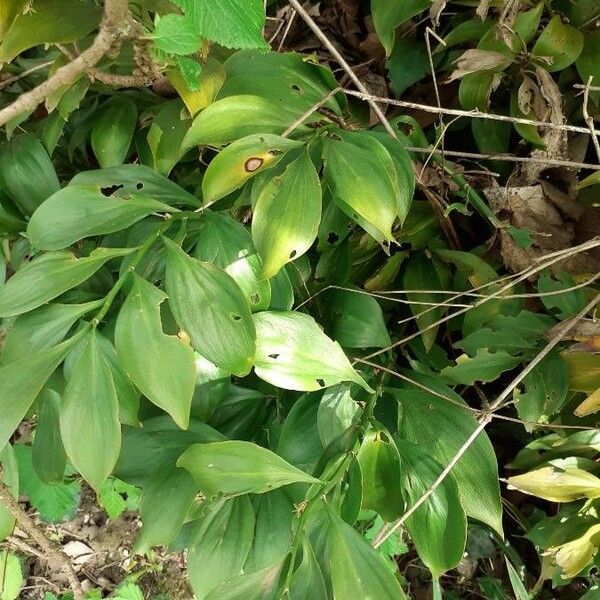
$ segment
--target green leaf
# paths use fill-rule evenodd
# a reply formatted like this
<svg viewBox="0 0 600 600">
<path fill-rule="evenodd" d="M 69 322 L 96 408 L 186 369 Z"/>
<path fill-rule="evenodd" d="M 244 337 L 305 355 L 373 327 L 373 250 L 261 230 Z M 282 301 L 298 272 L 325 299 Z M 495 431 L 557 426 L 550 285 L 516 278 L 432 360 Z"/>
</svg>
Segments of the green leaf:
<svg viewBox="0 0 600 600">
<path fill-rule="evenodd" d="M 366 539 L 345 522 L 327 506 L 329 519 L 330 563 L 331 578 L 334 597 L 342 599 L 372 600 L 396 600 L 403 597 L 401 587 L 392 570 L 381 554 L 372 548 Z"/>
<path fill-rule="evenodd" d="M 182 55 L 191 54 L 197 51 L 200 47 L 202 41 L 193 22 L 181 15 L 173 14 L 168 14 L 161 17 L 157 16 L 153 36 L 155 48 L 169 54 Z"/>
<path fill-rule="evenodd" d="M 112 97 L 103 107 L 91 131 L 91 145 L 95 156 L 102 168 L 106 168 L 121 165 L 128 155 L 137 122 L 138 113 L 136 105 L 131 98 L 121 95 Z"/>
<path fill-rule="evenodd" d="M 385 323 L 383 313 L 377 300 L 362 290 L 343 289 L 336 289 L 328 293 L 324 301 L 327 308 L 326 319 L 326 329 L 332 338 L 345 348 L 384 348 L 389 346 L 391 342 Z"/>
<path fill-rule="evenodd" d="M 50 348 L 61 342 L 77 320 L 93 310 L 99 309 L 103 301 L 95 301 L 82 304 L 50 304 L 36 309 L 32 312 L 20 315 L 9 328 L 0 355 L 0 364 L 8 364 Z"/>
<path fill-rule="evenodd" d="M 288 593 L 290 600 L 327 600 L 327 590 L 321 569 L 318 563 L 314 552 L 308 540 L 304 538 L 302 544 L 302 559 L 300 564 L 294 572 L 290 580 L 289 592 Z"/>
<path fill-rule="evenodd" d="M 343 381 L 352 381 L 372 393 L 372 390 L 353 368 L 340 346 L 323 333 L 314 319 L 308 315 L 296 312 L 262 312 L 254 315 L 257 334 L 257 346 L 255 364 L 255 371 L 258 376 L 271 384 L 281 388 L 301 391 L 313 391 L 334 385 Z"/>
<path fill-rule="evenodd" d="M 327 139 L 324 152 L 325 172 L 325 180 L 335 200 L 344 211 L 364 228 L 368 227 L 367 231 L 381 243 L 388 243 L 394 239 L 391 230 L 397 214 L 397 196 L 398 186 L 396 166 L 386 148 L 377 140 L 364 132 L 341 132 L 337 134 L 340 139 Z"/>
<path fill-rule="evenodd" d="M 517 600 L 530 600 L 531 596 L 527 591 L 521 578 L 512 564 L 505 556 L 505 560 L 512 588 L 514 593 Z"/>
<path fill-rule="evenodd" d="M 577 60 L 583 48 L 584 40 L 583 34 L 577 28 L 562 22 L 560 15 L 555 15 L 550 21 L 537 40 L 532 50 L 532 56 L 544 59 L 549 57 L 551 60 L 549 64 L 546 60 L 542 60 L 543 67 L 552 72 L 561 71 Z"/>
<path fill-rule="evenodd" d="M 472 414 L 460 406 L 465 403 L 460 397 L 446 386 L 435 385 L 427 379 L 421 382 L 459 405 L 431 393 L 420 390 L 408 389 L 401 392 L 390 390 L 400 402 L 401 414 L 399 422 L 399 432 L 402 437 L 427 449 L 428 453 L 442 465 L 447 465 L 453 458 L 478 425 Z M 467 515 L 486 523 L 502 536 L 502 511 L 498 478 L 498 467 L 493 447 L 486 433 L 482 432 L 465 452 L 452 471 L 454 479 L 457 483 L 462 505 Z"/>
<path fill-rule="evenodd" d="M 95 331 L 93 329 L 87 336 L 83 350 L 66 385 L 60 413 L 60 431 L 66 453 L 72 463 L 91 486 L 97 490 L 112 471 L 117 461 L 121 444 L 121 432 L 118 417 L 119 406 L 115 386 L 109 365 L 101 353 Z"/>
<path fill-rule="evenodd" d="M 480 72 L 467 74 L 461 79 L 459 87 L 459 96 L 460 104 L 464 110 L 470 110 L 477 109 L 484 112 L 487 112 L 491 95 L 499 83 L 500 79 L 500 75 L 489 71 L 480 71 Z"/>
<path fill-rule="evenodd" d="M 545 144 L 535 125 L 524 124 L 520 123 L 513 123 L 514 128 L 525 141 L 529 142 L 538 148 L 544 148 Z M 510 104 L 510 114 L 512 117 L 523 118 L 534 118 L 536 115 L 523 113 L 519 105 L 518 95 L 519 89 L 515 89 L 511 95 Z M 527 80 L 524 79 L 521 85 L 525 85 Z"/>
<path fill-rule="evenodd" d="M 381 43 L 384 47 L 388 56 L 390 55 L 394 46 L 395 38 L 395 29 L 410 19 L 431 6 L 431 0 L 406 0 L 402 2 L 391 2 L 388 0 L 371 0 L 371 7 L 374 27 Z"/>
<path fill-rule="evenodd" d="M 279 562 L 254 573 L 245 574 L 231 579 L 211 592 L 206 598 L 206 600 L 276 600 L 279 587 L 279 581 L 282 571 L 283 563 Z"/>
<path fill-rule="evenodd" d="M 66 463 L 66 456 L 60 435 L 59 422 L 59 415 L 61 399 L 59 394 L 55 391 L 50 389 L 44 389 L 38 399 L 37 425 L 32 450 L 33 465 L 38 476 L 45 483 L 62 483 L 64 478 Z"/>
<path fill-rule="evenodd" d="M 144 600 L 144 596 L 139 586 L 132 582 L 126 581 L 117 588 L 114 593 L 114 600 Z"/>
<path fill-rule="evenodd" d="M 501 350 L 495 352 L 491 352 L 486 348 L 480 348 L 473 357 L 462 355 L 456 359 L 456 365 L 444 368 L 440 373 L 445 377 L 449 379 L 453 382 L 465 385 L 472 385 L 476 382 L 483 382 L 485 383 L 495 381 L 502 373 L 515 367 L 521 362 L 521 359 Z"/>
<path fill-rule="evenodd" d="M 38 476 L 34 467 L 31 447 L 18 443 L 14 448 L 18 463 L 21 493 L 27 496 L 31 505 L 36 509 L 41 520 L 48 523 L 60 523 L 74 518 L 79 504 L 81 486 L 78 481 L 73 481 L 67 484 L 45 484 Z"/>
<path fill-rule="evenodd" d="M 203 195 L 205 204 L 211 204 L 239 188 L 250 179 L 261 172 L 276 165 L 289 150 L 302 146 L 302 143 L 270 134 L 254 134 L 237 140 L 220 152 L 210 163 L 204 175 L 202 186 Z"/>
<path fill-rule="evenodd" d="M 586 85 L 590 77 L 593 77 L 592 84 L 596 86 L 600 83 L 600 65 L 597 58 L 600 54 L 600 31 L 594 30 L 584 33 L 584 43 L 582 51 L 576 62 L 576 68 L 582 80 Z M 596 105 L 598 102 L 598 92 L 590 92 L 590 99 L 596 99 Z M 594 176 L 599 177 L 598 172 L 589 175 L 588 179 Z"/>
<path fill-rule="evenodd" d="M 135 552 L 142 554 L 146 553 L 152 546 L 167 545 L 175 539 L 180 531 L 187 513 L 197 493 L 197 487 L 193 479 L 188 472 L 182 469 L 175 469 L 164 472 L 157 472 L 144 487 L 141 494 L 139 509 L 143 525 L 140 535 L 135 545 Z"/>
<path fill-rule="evenodd" d="M 126 164 L 109 168 L 80 172 L 72 179 L 69 185 L 94 186 L 105 194 L 112 194 L 130 196 L 136 193 L 141 193 L 157 201 L 170 205 L 178 205 L 199 206 L 200 202 L 197 198 L 175 183 L 147 166 L 138 164 Z"/>
<path fill-rule="evenodd" d="M 141 428 L 129 427 L 123 427 L 122 449 L 115 470 L 116 476 L 130 483 L 143 487 L 158 473 L 173 470 L 177 460 L 184 450 L 194 443 L 206 443 L 224 440 L 225 436 L 206 424 L 196 421 L 191 421 L 188 431 L 183 431 L 166 415 L 146 420 Z"/>
<path fill-rule="evenodd" d="M 19 471 L 15 453 L 12 446 L 8 442 L 0 452 L 0 465 L 2 469 L 0 476 L 0 480 L 9 490 L 14 499 L 18 501 L 19 495 Z M 1 502 L 0 505 L 0 541 L 4 541 L 7 537 L 13 533 L 16 522 L 15 518 L 8 511 Z"/>
<path fill-rule="evenodd" d="M 0 413 L 2 417 L 0 421 L 0 448 L 4 447 L 27 413 L 39 393 L 47 381 L 77 341 L 77 335 L 61 344 L 33 355 L 25 357 L 0 368 Z M 34 372 L 36 377 L 31 377 Z"/>
<path fill-rule="evenodd" d="M 255 248 L 250 232 L 240 223 L 227 214 L 205 211 L 199 239 L 193 252 L 193 256 L 203 261 L 209 262 L 222 269 L 232 277 L 240 287 L 253 311 L 264 310 L 268 308 L 271 298 L 271 285 L 269 281 L 260 279 L 262 268 L 262 262 Z"/>
<path fill-rule="evenodd" d="M 178 323 L 191 339 L 192 346 L 203 356 L 224 370 L 239 376 L 247 375 L 254 361 L 256 332 L 249 305 L 240 288 L 228 274 L 212 264 L 188 257 L 174 242 L 165 238 L 165 244 L 167 251 L 166 288 L 169 296 L 169 305 Z"/>
<path fill-rule="evenodd" d="M 319 177 L 307 151 L 303 151 L 300 156 L 288 165 L 282 174 L 271 179 L 262 189 L 255 206 L 252 223 L 252 237 L 263 262 L 262 277 L 267 278 L 273 277 L 286 264 L 306 253 L 316 239 L 321 216 L 322 195 Z"/>
<path fill-rule="evenodd" d="M 94 186 L 70 185 L 54 194 L 39 207 L 32 216 L 27 227 L 27 234 L 33 247 L 42 250 L 60 250 L 83 238 L 112 233 L 127 228 L 152 213 L 159 212 L 171 213 L 175 209 L 138 192 L 127 197 L 106 196 Z"/>
<path fill-rule="evenodd" d="M 390 84 L 390 88 L 396 97 L 400 98 L 404 92 L 430 72 L 430 68 L 429 59 L 425 43 L 412 39 L 400 38 L 395 41 L 392 52 L 386 63 Z"/>
<path fill-rule="evenodd" d="M 188 550 L 188 576 L 197 599 L 202 600 L 208 596 L 211 591 L 241 572 L 252 543 L 255 523 L 252 505 L 248 496 L 243 496 L 227 500 L 221 500 L 211 506 L 206 507 L 205 512 L 200 519 L 192 524 L 191 539 L 191 546 Z"/>
<path fill-rule="evenodd" d="M 389 522 L 399 517 L 403 511 L 403 504 L 401 483 L 400 460 L 396 446 L 383 439 L 386 435 L 379 431 L 372 431 L 365 436 L 359 450 L 357 457 L 362 477 L 362 509 L 374 510 L 380 514 L 385 521 Z"/>
<path fill-rule="evenodd" d="M 0 63 L 12 61 L 17 55 L 28 49 L 41 44 L 69 43 L 77 41 L 93 31 L 99 23 L 102 13 L 102 9 L 90 0 L 46 0 L 28 11 L 22 6 L 16 9 L 13 15 L 13 19 L 6 23 L 6 28 L 0 36 Z"/>
<path fill-rule="evenodd" d="M 324 447 L 326 447 L 332 442 L 346 431 L 353 423 L 359 411 L 358 405 L 351 397 L 349 384 L 341 384 L 329 388 L 324 392 L 317 411 L 317 424 L 320 437 Z"/>
<path fill-rule="evenodd" d="M 191 0 L 174 0 L 176 4 L 184 10 L 187 18 L 191 19 L 197 34 L 228 48 L 269 48 L 262 36 L 262 32 L 265 21 L 265 8 L 262 0 L 204 0 L 201 4 Z"/>
<path fill-rule="evenodd" d="M 548 422 L 549 418 L 561 409 L 567 398 L 569 383 L 568 370 L 565 362 L 557 352 L 552 352 L 541 361 L 522 381 L 525 391 L 521 392 L 515 391 L 515 402 L 519 418 L 526 421 L 543 422 Z"/>
<path fill-rule="evenodd" d="M 0 583 L 0 600 L 15 600 L 20 597 L 21 588 L 25 580 L 23 574 L 20 560 L 18 556 L 5 550 L 0 553 L 0 564 L 2 575 L 2 579 Z"/>
<path fill-rule="evenodd" d="M 176 59 L 176 63 L 180 74 L 184 81 L 185 85 L 191 93 L 198 92 L 201 86 L 200 81 L 203 69 L 203 65 L 195 59 L 184 56 L 178 56 Z M 192 111 L 189 112 L 193 115 Z"/>
<path fill-rule="evenodd" d="M 229 143 L 257 132 L 269 134 L 282 134 L 300 115 L 303 111 L 289 107 L 281 107 L 276 100 L 256 95 L 240 94 L 220 99 L 206 107 L 194 120 L 182 144 L 182 149 L 185 151 L 195 146 L 209 145 L 218 146 Z M 308 131 L 305 123 L 296 130 L 296 134 Z"/>
<path fill-rule="evenodd" d="M 432 573 L 435 579 L 445 572 L 457 566 L 462 558 L 466 543 L 467 520 L 459 499 L 458 486 L 452 474 L 449 474 L 421 506 L 406 519 L 406 526 L 415 545 L 420 558 Z M 430 454 L 427 447 L 399 440 L 397 444 L 401 459 L 403 480 L 402 484 L 405 490 L 408 508 L 417 502 L 436 480 L 443 468 Z"/>
<path fill-rule="evenodd" d="M 32 214 L 40 204 L 55 192 L 59 190 L 60 185 L 53 165 L 46 151 L 40 141 L 32 135 L 24 134 L 13 137 L 8 143 L 4 144 L 0 153 L 0 180 L 4 189 L 22 213 L 26 215 Z"/>
<path fill-rule="evenodd" d="M 540 299 L 547 310 L 561 320 L 565 320 L 576 316 L 584 307 L 586 303 L 586 296 L 583 290 L 579 289 L 571 289 L 562 293 L 555 293 L 575 286 L 575 280 L 568 272 L 561 272 L 557 277 L 553 278 L 547 273 L 543 273 L 538 280 L 538 291 L 542 294 L 554 293 L 550 295 L 542 295 Z"/>
<path fill-rule="evenodd" d="M 135 275 L 132 287 L 118 317 L 115 332 L 115 344 L 118 356 L 124 370 L 139 390 L 152 402 L 167 412 L 182 429 L 187 429 L 189 422 L 191 402 L 195 387 L 196 373 L 194 353 L 188 342 L 176 336 L 167 335 L 163 333 L 159 306 L 167 299 L 167 295 L 139 276 Z"/>
<path fill-rule="evenodd" d="M 248 493 L 263 493 L 291 483 L 299 482 L 306 483 L 318 483 L 319 480 L 294 467 L 276 454 L 260 446 L 249 442 L 235 440 L 205 444 L 196 444 L 187 449 L 178 460 L 177 465 L 186 469 L 192 474 L 201 491 L 209 497 L 216 494 L 233 495 L 240 495 Z"/>
<path fill-rule="evenodd" d="M 118 249 L 106 248 L 97 248 L 88 257 L 78 258 L 71 252 L 62 251 L 47 253 L 35 259 L 18 270 L 0 290 L 0 318 L 19 315 L 30 311 L 46 303 L 85 281 L 110 259 L 124 256 L 133 252 L 135 248 Z"/>
<path fill-rule="evenodd" d="M 118 518 L 124 511 L 128 510 L 132 511 L 138 509 L 140 494 L 140 490 L 134 486 L 128 484 L 116 478 L 111 477 L 102 484 L 97 494 L 99 505 L 104 508 L 109 518 L 114 519 Z"/>
</svg>

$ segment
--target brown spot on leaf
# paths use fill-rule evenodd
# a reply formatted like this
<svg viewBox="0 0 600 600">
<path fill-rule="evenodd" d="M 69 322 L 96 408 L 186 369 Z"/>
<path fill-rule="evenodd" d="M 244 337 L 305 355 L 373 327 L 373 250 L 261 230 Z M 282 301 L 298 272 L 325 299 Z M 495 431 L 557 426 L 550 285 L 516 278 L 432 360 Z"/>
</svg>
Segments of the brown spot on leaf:
<svg viewBox="0 0 600 600">
<path fill-rule="evenodd" d="M 252 157 L 247 160 L 244 167 L 247 172 L 251 173 L 256 171 L 264 164 L 264 159 L 257 157 Z"/>
</svg>

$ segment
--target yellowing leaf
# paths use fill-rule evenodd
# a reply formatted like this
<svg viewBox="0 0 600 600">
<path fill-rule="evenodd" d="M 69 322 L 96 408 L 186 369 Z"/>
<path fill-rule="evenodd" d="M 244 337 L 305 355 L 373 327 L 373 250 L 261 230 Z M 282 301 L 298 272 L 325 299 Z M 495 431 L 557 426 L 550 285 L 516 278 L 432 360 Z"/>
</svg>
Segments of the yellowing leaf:
<svg viewBox="0 0 600 600">
<path fill-rule="evenodd" d="M 262 277 L 267 279 L 275 276 L 284 265 L 303 255 L 310 247 L 317 236 L 321 215 L 321 188 L 318 175 L 307 151 L 305 151 L 285 169 L 283 173 L 270 181 L 263 187 L 256 203 L 252 224 L 252 235 L 257 249 L 263 261 Z"/>
<path fill-rule="evenodd" d="M 589 565 L 596 554 L 600 543 L 600 523 L 589 528 L 587 532 L 582 536 L 576 539 L 556 547 L 552 547 L 547 550 L 546 554 L 553 555 L 555 562 L 561 569 L 563 578 L 568 579 L 576 576 L 588 565 Z"/>
<path fill-rule="evenodd" d="M 600 354 L 589 352 L 574 352 L 564 351 L 561 355 L 567 366 L 569 373 L 569 386 L 570 390 L 592 393 L 600 387 Z"/>
<path fill-rule="evenodd" d="M 141 277 L 136 275 L 130 292 L 118 316 L 115 332 L 115 346 L 123 368 L 136 386 L 148 399 L 171 415 L 175 422 L 183 429 L 188 428 L 192 396 L 194 392 L 196 371 L 194 353 L 189 343 L 176 336 L 171 336 L 163 334 L 160 313 L 160 306 L 168 296 Z"/>
<path fill-rule="evenodd" d="M 584 417 L 593 414 L 597 413 L 600 409 L 600 387 L 591 394 L 582 402 L 578 405 L 574 412 L 575 416 Z"/>
<path fill-rule="evenodd" d="M 569 502 L 584 498 L 593 498 L 600 497 L 600 479 L 584 470 L 574 466 L 568 466 L 562 459 L 552 461 L 549 465 L 524 474 L 511 477 L 507 480 L 510 486 L 526 493 L 554 502 Z"/>
</svg>

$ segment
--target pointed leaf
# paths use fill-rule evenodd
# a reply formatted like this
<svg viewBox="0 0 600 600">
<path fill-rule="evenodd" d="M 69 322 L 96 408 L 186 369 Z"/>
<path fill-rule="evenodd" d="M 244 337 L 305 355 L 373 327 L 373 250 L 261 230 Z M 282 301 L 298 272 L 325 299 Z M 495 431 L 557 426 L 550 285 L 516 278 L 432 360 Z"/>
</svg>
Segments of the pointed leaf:
<svg viewBox="0 0 600 600">
<path fill-rule="evenodd" d="M 122 366 L 137 388 L 152 402 L 167 412 L 182 429 L 187 429 L 189 421 L 191 402 L 195 386 L 196 373 L 194 352 L 188 342 L 178 337 L 163 334 L 160 313 L 160 306 L 168 296 L 142 278 L 135 274 L 133 284 L 128 296 L 119 314 L 115 330 L 115 346 Z"/>
<path fill-rule="evenodd" d="M 255 206 L 252 224 L 252 235 L 258 251 L 263 261 L 262 277 L 267 278 L 273 277 L 286 264 L 305 254 L 316 238 L 321 217 L 321 208 L 322 200 L 320 183 L 318 175 L 307 151 L 288 165 L 282 174 L 273 178 L 262 189 Z"/>
<path fill-rule="evenodd" d="M 61 251 L 44 254 L 21 268 L 0 289 L 0 318 L 19 315 L 32 310 L 46 303 L 83 282 L 93 275 L 99 268 L 112 258 L 124 256 L 133 252 L 136 248 L 122 249 L 97 248 L 86 258 L 77 258 L 70 252 Z"/>
<path fill-rule="evenodd" d="M 55 391 L 50 389 L 44 389 L 38 400 L 37 423 L 32 451 L 33 466 L 40 479 L 46 484 L 63 483 L 66 465 L 66 456 L 60 435 L 59 420 L 59 415 L 61 399 L 59 394 Z"/>
<path fill-rule="evenodd" d="M 238 440 L 204 444 L 194 444 L 178 460 L 177 465 L 186 469 L 193 475 L 200 489 L 205 495 L 210 496 L 220 493 L 226 495 L 239 495 L 247 493 L 263 493 L 294 482 L 316 483 L 320 481 L 295 468 L 272 451 L 252 443 Z"/>
<path fill-rule="evenodd" d="M 372 393 L 372 390 L 353 368 L 340 346 L 324 334 L 314 319 L 308 315 L 296 312 L 262 312 L 254 315 L 257 334 L 257 347 L 255 365 L 256 374 L 262 379 L 278 387 L 301 391 L 313 391 L 334 385 L 343 381 L 352 381 Z"/>
<path fill-rule="evenodd" d="M 10 444 L 6 444 L 0 452 L 0 465 L 2 469 L 1 478 L 2 483 L 8 487 L 11 494 L 16 501 L 19 497 L 19 472 L 15 454 L 13 448 Z M 8 511 L 0 502 L 0 541 L 4 541 L 13 532 L 16 522 L 15 518 Z"/>
<path fill-rule="evenodd" d="M 561 71 L 577 60 L 583 48 L 584 41 L 583 34 L 576 28 L 563 22 L 559 15 L 555 15 L 550 21 L 536 42 L 532 50 L 532 55 L 537 57 L 544 58 L 550 57 L 551 61 L 550 64 L 542 63 L 547 70 L 551 72 Z"/>
<path fill-rule="evenodd" d="M 249 306 L 241 290 L 232 277 L 212 264 L 188 257 L 174 242 L 165 238 L 167 253 L 166 284 L 170 307 L 179 325 L 188 335 L 194 348 L 203 356 L 218 366 L 229 372 L 239 376 L 247 375 L 254 360 L 256 332 Z"/>
<path fill-rule="evenodd" d="M 218 587 L 206 597 L 206 600 L 276 600 L 279 587 L 279 580 L 282 573 L 283 563 L 279 562 L 254 573 L 247 573 L 231 579 Z"/>
<path fill-rule="evenodd" d="M 118 401 L 115 387 L 109 366 L 101 353 L 95 331 L 91 331 L 87 336 L 85 346 L 66 385 L 60 416 L 60 425 L 61 435 L 67 456 L 76 468 L 96 491 L 112 471 L 118 458 L 121 444 L 121 433 L 118 418 Z"/>
</svg>

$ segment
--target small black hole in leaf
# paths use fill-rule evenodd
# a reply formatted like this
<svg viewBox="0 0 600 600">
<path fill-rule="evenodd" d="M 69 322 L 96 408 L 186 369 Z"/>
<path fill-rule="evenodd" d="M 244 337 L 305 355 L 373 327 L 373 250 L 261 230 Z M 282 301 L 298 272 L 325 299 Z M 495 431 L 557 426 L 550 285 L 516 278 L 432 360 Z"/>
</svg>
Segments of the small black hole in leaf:
<svg viewBox="0 0 600 600">
<path fill-rule="evenodd" d="M 383 240 L 382 245 L 385 247 L 389 246 L 389 241 L 387 240 Z"/>
<path fill-rule="evenodd" d="M 272 359 L 277 359 L 279 357 L 279 353 L 272 353 L 274 354 L 269 354 L 268 357 Z"/>
<path fill-rule="evenodd" d="M 319 386 L 323 388 L 325 387 L 325 383 L 323 379 L 321 378 L 317 378 L 316 381 Z"/>
<path fill-rule="evenodd" d="M 333 245 L 334 244 L 339 240 L 339 236 L 337 233 L 333 232 L 329 232 L 329 233 L 327 237 L 327 241 L 328 243 Z"/>
<path fill-rule="evenodd" d="M 290 253 L 289 258 L 292 259 L 297 255 L 297 254 L 296 250 L 294 250 Z"/>
<path fill-rule="evenodd" d="M 292 84 L 291 87 L 291 89 L 301 94 L 303 93 L 301 87 L 297 84 Z"/>
<path fill-rule="evenodd" d="M 139 182 L 136 184 L 136 188 L 138 191 L 143 189 L 144 185 L 143 182 Z"/>
<path fill-rule="evenodd" d="M 99 188 L 103 196 L 109 197 L 125 186 L 121 184 L 113 184 L 115 185 Z"/>
<path fill-rule="evenodd" d="M 243 318 L 239 315 L 234 313 L 231 313 L 232 320 L 239 321 Z"/>
<path fill-rule="evenodd" d="M 260 295 L 257 293 L 250 295 L 250 302 L 253 304 L 258 304 L 260 301 Z"/>
</svg>

